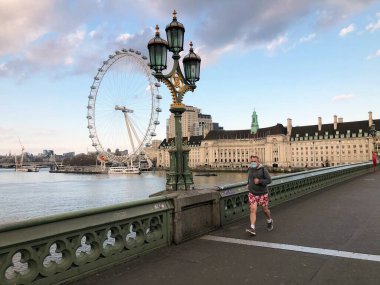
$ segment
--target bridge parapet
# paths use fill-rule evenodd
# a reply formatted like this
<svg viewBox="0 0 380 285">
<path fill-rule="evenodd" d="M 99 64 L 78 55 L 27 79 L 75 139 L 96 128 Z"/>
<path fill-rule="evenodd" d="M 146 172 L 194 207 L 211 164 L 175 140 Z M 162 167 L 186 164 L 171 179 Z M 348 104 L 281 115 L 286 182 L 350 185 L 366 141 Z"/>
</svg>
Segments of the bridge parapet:
<svg viewBox="0 0 380 285">
<path fill-rule="evenodd" d="M 103 269 L 126 260 L 140 254 L 171 244 L 171 220 L 173 207 L 169 200 L 163 197 L 157 197 L 134 202 L 87 210 L 0 226 L 0 285 L 17 284 L 54 284 L 82 277 L 96 270 Z"/>
<path fill-rule="evenodd" d="M 152 250 L 195 237 L 249 215 L 246 182 L 221 186 L 217 190 L 187 191 L 183 193 L 165 193 L 166 196 L 159 196 L 143 200 L 93 209 L 86 210 L 10 224 L 0 226 L 0 285 L 19 284 L 58 284 L 78 279 Z M 372 171 L 372 163 L 333 167 L 273 177 L 273 181 L 269 188 L 271 198 L 270 205 L 275 205 Z"/>
<path fill-rule="evenodd" d="M 312 170 L 308 171 L 276 176 L 272 177 L 272 182 L 269 186 L 270 200 L 270 206 L 274 206 L 307 194 L 347 180 L 371 171 L 372 163 L 363 163 L 351 165 L 345 165 Z M 221 226 L 240 219 L 249 215 L 248 198 L 248 189 L 246 188 L 247 182 L 243 182 L 219 187 L 220 197 Z"/>
</svg>

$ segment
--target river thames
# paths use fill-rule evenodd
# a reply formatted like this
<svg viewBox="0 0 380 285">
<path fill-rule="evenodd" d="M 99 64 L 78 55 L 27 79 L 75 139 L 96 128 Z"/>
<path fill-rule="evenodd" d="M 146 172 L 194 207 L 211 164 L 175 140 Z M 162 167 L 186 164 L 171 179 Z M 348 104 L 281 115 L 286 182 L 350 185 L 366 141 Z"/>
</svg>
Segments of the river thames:
<svg viewBox="0 0 380 285">
<path fill-rule="evenodd" d="M 49 173 L 48 169 L 41 169 L 38 173 L 16 172 L 12 169 L 0 169 L 0 224 L 4 224 L 24 220 L 91 208 L 99 207 L 136 200 L 148 198 L 150 194 L 156 193 L 165 189 L 165 172 L 161 171 L 151 172 L 146 172 L 139 175 L 92 175 Z M 194 181 L 196 188 L 209 187 L 246 181 L 246 173 L 220 173 L 216 176 L 195 176 L 193 172 Z"/>
</svg>

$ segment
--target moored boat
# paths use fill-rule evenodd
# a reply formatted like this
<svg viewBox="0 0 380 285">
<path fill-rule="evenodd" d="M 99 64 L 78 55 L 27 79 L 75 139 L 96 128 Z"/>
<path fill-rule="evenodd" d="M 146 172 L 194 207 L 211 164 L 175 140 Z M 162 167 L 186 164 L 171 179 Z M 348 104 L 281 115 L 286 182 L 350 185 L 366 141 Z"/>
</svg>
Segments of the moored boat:
<svg viewBox="0 0 380 285">
<path fill-rule="evenodd" d="M 116 167 L 111 167 L 108 169 L 108 173 L 111 174 L 141 174 L 141 170 L 137 167 L 133 166 L 118 166 Z"/>
</svg>

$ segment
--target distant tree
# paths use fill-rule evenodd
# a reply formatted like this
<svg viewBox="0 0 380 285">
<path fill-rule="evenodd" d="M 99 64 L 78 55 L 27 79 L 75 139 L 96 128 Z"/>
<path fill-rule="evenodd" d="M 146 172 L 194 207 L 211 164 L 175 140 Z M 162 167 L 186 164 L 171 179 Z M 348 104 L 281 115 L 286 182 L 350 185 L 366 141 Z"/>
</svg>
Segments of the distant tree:
<svg viewBox="0 0 380 285">
<path fill-rule="evenodd" d="M 81 153 L 83 154 L 79 154 L 70 159 L 69 163 L 68 164 L 72 166 L 86 166 L 95 165 L 96 163 L 96 155 L 95 153 L 89 154 L 85 154 Z M 65 158 L 64 163 L 65 164 L 67 164 Z"/>
</svg>

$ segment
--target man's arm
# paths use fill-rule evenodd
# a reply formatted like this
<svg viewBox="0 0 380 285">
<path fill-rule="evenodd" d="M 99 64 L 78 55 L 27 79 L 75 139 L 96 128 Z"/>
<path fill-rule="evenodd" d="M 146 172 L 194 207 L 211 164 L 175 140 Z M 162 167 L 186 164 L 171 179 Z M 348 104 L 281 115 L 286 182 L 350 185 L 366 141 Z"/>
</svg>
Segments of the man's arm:
<svg viewBox="0 0 380 285">
<path fill-rule="evenodd" d="M 265 185 L 267 185 L 271 183 L 272 181 L 271 177 L 268 171 L 264 166 L 263 169 L 263 177 L 264 175 L 263 179 L 260 179 L 260 184 Z"/>
</svg>

